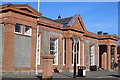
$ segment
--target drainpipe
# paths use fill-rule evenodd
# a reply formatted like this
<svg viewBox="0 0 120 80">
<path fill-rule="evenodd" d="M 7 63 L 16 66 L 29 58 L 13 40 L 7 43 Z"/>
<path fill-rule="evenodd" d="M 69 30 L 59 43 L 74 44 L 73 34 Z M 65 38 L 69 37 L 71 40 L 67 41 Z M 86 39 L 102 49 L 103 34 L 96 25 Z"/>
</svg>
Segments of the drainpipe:
<svg viewBox="0 0 120 80">
<path fill-rule="evenodd" d="M 38 38 L 39 26 L 37 24 L 37 29 L 36 40 L 37 38 L 36 46 L 36 62 L 35 66 L 36 70 L 36 74 L 38 74 L 38 70 L 37 67 L 38 63 L 37 65 L 37 59 L 38 57 L 37 54 L 39 54 L 38 42 Z M 40 1 L 40 0 L 38 0 L 38 11 L 39 13 Z M 39 18 L 36 20 L 39 21 Z M 38 60 L 39 60 L 40 59 L 38 59 Z"/>
</svg>

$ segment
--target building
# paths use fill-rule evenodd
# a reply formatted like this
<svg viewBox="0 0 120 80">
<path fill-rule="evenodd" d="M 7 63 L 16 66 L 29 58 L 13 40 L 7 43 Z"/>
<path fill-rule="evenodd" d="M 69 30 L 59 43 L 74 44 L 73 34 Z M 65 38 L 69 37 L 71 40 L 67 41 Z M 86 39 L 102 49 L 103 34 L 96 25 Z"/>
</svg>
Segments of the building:
<svg viewBox="0 0 120 80">
<path fill-rule="evenodd" d="M 37 67 L 39 72 L 42 72 L 42 60 L 41 56 L 44 54 L 49 54 L 54 55 L 53 67 L 58 69 L 59 71 L 63 71 L 67 70 L 71 71 L 73 70 L 74 56 L 73 52 L 74 52 L 76 48 L 76 56 L 77 66 L 85 66 L 87 70 L 89 70 L 91 65 L 92 66 L 97 66 L 100 68 L 111 70 L 112 68 L 112 63 L 117 63 L 117 46 L 118 46 L 117 42 L 119 39 L 117 35 L 110 35 L 107 33 L 98 32 L 98 34 L 90 33 L 92 32 L 87 31 L 82 19 L 78 13 L 77 15 L 70 17 L 64 18 L 60 18 L 55 20 L 42 16 L 42 14 L 38 12 L 28 5 L 14 4 L 7 4 L 0 6 L 1 8 L 0 25 L 0 53 L 1 58 L 0 62 L 1 68 L 4 72 L 18 72 L 22 71 L 27 72 L 34 72 L 36 69 L 35 64 L 36 66 L 36 51 L 38 51 L 38 58 L 37 62 L 38 66 Z M 73 35 L 77 35 L 79 37 L 79 41 L 75 47 L 73 47 L 73 43 L 72 39 Z M 37 27 L 39 28 L 38 31 L 38 44 L 36 48 L 36 45 L 37 41 L 36 37 L 37 31 Z M 38 50 L 35 49 L 37 48 Z"/>
</svg>

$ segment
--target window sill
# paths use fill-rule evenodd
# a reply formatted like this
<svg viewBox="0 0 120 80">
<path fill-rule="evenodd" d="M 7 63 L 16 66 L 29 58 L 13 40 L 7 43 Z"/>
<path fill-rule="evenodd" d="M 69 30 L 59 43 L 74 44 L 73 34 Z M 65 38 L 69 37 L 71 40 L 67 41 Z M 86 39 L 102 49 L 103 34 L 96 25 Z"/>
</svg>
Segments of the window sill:
<svg viewBox="0 0 120 80">
<path fill-rule="evenodd" d="M 23 33 L 17 32 L 13 32 L 16 34 L 21 34 Z"/>
<path fill-rule="evenodd" d="M 26 36 L 32 36 L 32 34 L 23 34 Z"/>
<path fill-rule="evenodd" d="M 14 33 L 15 35 L 26 36 L 26 37 L 30 37 L 32 36 L 21 34 L 23 33 L 19 34 L 21 33 Z"/>
</svg>

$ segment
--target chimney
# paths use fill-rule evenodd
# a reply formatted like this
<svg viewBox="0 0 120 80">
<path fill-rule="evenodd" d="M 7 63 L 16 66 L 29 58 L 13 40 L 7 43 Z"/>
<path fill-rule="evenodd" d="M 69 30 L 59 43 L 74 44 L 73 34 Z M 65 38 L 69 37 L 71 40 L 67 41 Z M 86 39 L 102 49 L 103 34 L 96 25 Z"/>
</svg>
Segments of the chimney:
<svg viewBox="0 0 120 80">
<path fill-rule="evenodd" d="M 108 35 L 107 31 L 106 33 L 103 33 L 104 36 Z"/>
<path fill-rule="evenodd" d="M 59 19 L 62 17 L 59 15 L 58 18 Z"/>
<path fill-rule="evenodd" d="M 103 35 L 102 31 L 98 31 L 100 32 L 97 32 L 98 36 L 102 36 Z"/>
</svg>

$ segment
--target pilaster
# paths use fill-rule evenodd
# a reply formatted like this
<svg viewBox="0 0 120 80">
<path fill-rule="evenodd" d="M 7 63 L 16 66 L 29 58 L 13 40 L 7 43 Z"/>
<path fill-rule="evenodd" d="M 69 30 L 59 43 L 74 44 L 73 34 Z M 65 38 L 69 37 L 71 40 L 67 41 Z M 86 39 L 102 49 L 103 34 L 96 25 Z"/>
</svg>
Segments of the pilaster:
<svg viewBox="0 0 120 80">
<path fill-rule="evenodd" d="M 117 46 L 114 46 L 114 63 L 117 63 Z"/>
<path fill-rule="evenodd" d="M 110 70 L 111 70 L 111 46 L 109 45 L 107 45 L 107 69 Z"/>
<path fill-rule="evenodd" d="M 72 64 L 72 40 L 70 38 L 66 38 L 66 68 L 69 70 Z"/>
<path fill-rule="evenodd" d="M 3 61 L 3 70 L 8 71 L 13 71 L 13 66 L 14 52 L 14 24 L 10 23 L 5 23 L 5 27 L 4 30 L 5 28 L 4 33 L 4 48 Z"/>
</svg>

